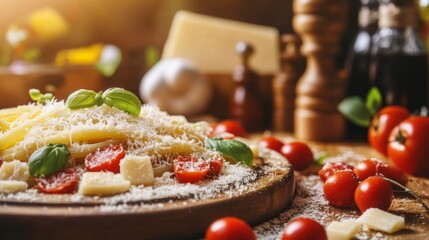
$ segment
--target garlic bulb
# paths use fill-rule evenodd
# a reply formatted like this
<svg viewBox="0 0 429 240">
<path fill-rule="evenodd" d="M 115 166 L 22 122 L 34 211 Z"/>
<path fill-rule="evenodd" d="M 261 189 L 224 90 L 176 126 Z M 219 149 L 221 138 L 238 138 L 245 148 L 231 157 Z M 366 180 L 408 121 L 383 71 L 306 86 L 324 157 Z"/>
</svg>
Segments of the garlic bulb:
<svg viewBox="0 0 429 240">
<path fill-rule="evenodd" d="M 206 78 L 198 71 L 193 63 L 183 58 L 171 58 L 162 60 L 155 65 L 143 78 L 140 84 L 140 95 L 144 102 L 157 105 L 161 110 L 166 111 L 171 114 L 177 114 L 190 116 L 204 112 L 208 107 L 211 101 L 212 95 L 212 87 Z"/>
</svg>

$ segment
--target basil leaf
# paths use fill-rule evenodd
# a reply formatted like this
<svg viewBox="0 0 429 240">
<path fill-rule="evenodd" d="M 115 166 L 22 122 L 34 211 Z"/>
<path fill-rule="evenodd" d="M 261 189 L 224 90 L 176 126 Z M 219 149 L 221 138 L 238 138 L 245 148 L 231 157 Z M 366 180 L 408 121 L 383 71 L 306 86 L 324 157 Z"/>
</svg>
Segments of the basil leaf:
<svg viewBox="0 0 429 240">
<path fill-rule="evenodd" d="M 36 101 L 40 103 L 44 103 L 49 100 L 50 100 L 55 96 L 51 93 L 42 94 L 39 89 L 30 89 L 29 92 L 30 98 L 34 101 Z"/>
<path fill-rule="evenodd" d="M 376 87 L 372 87 L 369 91 L 366 97 L 366 107 L 371 115 L 374 117 L 382 105 L 382 96 L 378 88 Z"/>
<path fill-rule="evenodd" d="M 30 98 L 34 101 L 39 101 L 39 100 L 42 96 L 41 92 L 39 91 L 41 90 L 35 89 L 30 89 L 29 92 Z"/>
<path fill-rule="evenodd" d="M 101 106 L 104 102 L 103 101 L 102 95 L 102 91 L 101 91 L 97 93 L 95 97 L 95 102 L 97 106 Z"/>
<path fill-rule="evenodd" d="M 37 150 L 30 156 L 29 161 L 29 171 L 30 175 L 37 177 L 43 176 L 47 176 L 64 169 L 70 153 L 66 145 L 64 144 L 48 144 L 48 145 Z"/>
<path fill-rule="evenodd" d="M 371 117 L 371 115 L 366 106 L 363 100 L 363 99 L 358 96 L 352 96 L 345 99 L 339 104 L 338 109 L 345 117 L 358 126 L 367 127 L 370 125 Z"/>
<path fill-rule="evenodd" d="M 139 99 L 136 95 L 131 92 L 121 88 L 109 88 L 103 93 L 102 97 L 105 104 L 111 107 L 115 107 L 128 113 L 134 116 L 139 116 L 141 111 L 141 103 Z"/>
<path fill-rule="evenodd" d="M 245 144 L 239 141 L 235 140 L 226 140 L 219 138 L 211 138 L 205 140 L 205 144 L 207 148 L 217 152 L 221 153 L 224 158 L 229 161 L 234 163 L 239 162 L 251 167 L 253 163 L 253 154 L 250 148 Z"/>
<path fill-rule="evenodd" d="M 96 105 L 95 97 L 97 93 L 91 90 L 81 89 L 72 93 L 67 99 L 66 104 L 68 108 L 73 110 L 78 109 L 91 107 Z"/>
</svg>

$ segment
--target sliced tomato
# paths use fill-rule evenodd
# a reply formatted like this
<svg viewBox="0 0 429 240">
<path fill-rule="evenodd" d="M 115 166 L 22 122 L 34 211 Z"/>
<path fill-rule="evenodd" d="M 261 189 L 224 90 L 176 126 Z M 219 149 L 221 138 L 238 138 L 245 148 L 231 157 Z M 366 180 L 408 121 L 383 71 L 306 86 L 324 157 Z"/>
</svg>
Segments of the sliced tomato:
<svg viewBox="0 0 429 240">
<path fill-rule="evenodd" d="M 95 172 L 102 171 L 109 171 L 115 173 L 120 173 L 120 161 L 125 157 L 125 153 L 124 149 L 122 145 L 110 145 L 99 149 L 93 153 L 89 154 L 85 159 L 85 166 L 87 171 Z"/>
<path fill-rule="evenodd" d="M 74 193 L 77 188 L 80 178 L 78 174 L 74 169 L 66 169 L 66 170 L 58 172 L 49 176 L 45 177 L 36 178 L 37 188 L 39 192 L 51 194 L 61 194 Z"/>
<path fill-rule="evenodd" d="M 207 174 L 210 168 L 209 164 L 204 161 L 194 157 L 188 156 L 179 156 L 173 161 L 174 167 L 174 172 L 177 180 L 181 183 L 194 183 L 199 181 L 203 179 Z"/>
<path fill-rule="evenodd" d="M 218 157 L 216 158 L 211 160 L 209 164 L 209 170 L 207 174 L 209 176 L 218 176 L 220 174 L 224 161 L 224 159 L 220 157 Z"/>
</svg>

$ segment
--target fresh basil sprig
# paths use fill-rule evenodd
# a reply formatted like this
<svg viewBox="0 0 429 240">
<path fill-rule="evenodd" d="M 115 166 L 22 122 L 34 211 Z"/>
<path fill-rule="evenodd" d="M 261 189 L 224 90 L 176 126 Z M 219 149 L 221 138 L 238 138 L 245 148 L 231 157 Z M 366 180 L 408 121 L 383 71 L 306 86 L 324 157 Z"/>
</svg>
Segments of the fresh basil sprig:
<svg viewBox="0 0 429 240">
<path fill-rule="evenodd" d="M 74 92 L 70 95 L 69 96 L 66 102 L 67 107 L 72 110 L 84 108 L 88 108 L 96 105 L 96 103 L 95 98 L 97 94 L 95 91 L 83 89 L 81 89 Z"/>
<path fill-rule="evenodd" d="M 253 154 L 250 148 L 245 144 L 239 141 L 235 140 L 225 140 L 216 136 L 215 138 L 210 138 L 205 140 L 205 144 L 207 148 L 217 152 L 221 153 L 224 158 L 229 161 L 234 163 L 239 162 L 244 164 L 249 167 L 251 167 L 253 163 Z"/>
<path fill-rule="evenodd" d="M 103 104 L 120 109 L 134 116 L 139 116 L 141 111 L 141 103 L 139 99 L 136 95 L 131 92 L 121 88 L 110 88 L 103 92 L 96 93 L 95 91 L 83 89 L 73 92 L 68 98 L 66 102 L 67 107 L 73 110 L 77 109 L 93 107 L 94 105 L 100 106 Z"/>
<path fill-rule="evenodd" d="M 141 107 L 141 103 L 138 97 L 131 92 L 120 88 L 108 88 L 102 95 L 103 102 L 107 105 L 111 107 L 115 107 L 124 111 L 134 116 L 138 116 L 140 115 Z"/>
<path fill-rule="evenodd" d="M 378 88 L 372 87 L 368 93 L 365 100 L 358 96 L 351 96 L 344 99 L 338 106 L 338 110 L 349 120 L 355 124 L 362 127 L 369 127 L 372 118 L 377 112 L 382 105 L 382 96 Z"/>
<path fill-rule="evenodd" d="M 30 156 L 29 161 L 29 174 L 35 177 L 47 176 L 59 171 L 65 168 L 67 160 L 70 155 L 70 152 L 65 144 L 48 144 L 48 145 L 37 150 Z"/>
<path fill-rule="evenodd" d="M 30 98 L 34 101 L 36 101 L 40 103 L 44 103 L 49 100 L 50 100 L 55 96 L 51 93 L 47 93 L 43 94 L 37 89 L 30 89 L 29 92 Z"/>
</svg>

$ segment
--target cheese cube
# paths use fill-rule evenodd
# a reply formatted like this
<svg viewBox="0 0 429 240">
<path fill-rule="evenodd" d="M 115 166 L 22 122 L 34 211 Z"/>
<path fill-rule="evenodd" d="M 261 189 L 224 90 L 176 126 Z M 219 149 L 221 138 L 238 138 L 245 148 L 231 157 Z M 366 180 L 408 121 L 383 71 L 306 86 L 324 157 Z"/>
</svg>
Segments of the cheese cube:
<svg viewBox="0 0 429 240">
<path fill-rule="evenodd" d="M 26 182 L 28 179 L 29 175 L 28 164 L 24 162 L 21 162 L 17 160 L 15 160 L 11 162 L 5 162 L 1 165 L 0 170 L 0 180 L 9 180 L 22 181 Z"/>
<path fill-rule="evenodd" d="M 7 193 L 24 191 L 27 189 L 28 185 L 27 183 L 22 181 L 4 180 L 0 180 L 0 192 L 3 193 Z"/>
<path fill-rule="evenodd" d="M 120 172 L 124 179 L 129 181 L 133 185 L 154 185 L 154 171 L 151 162 L 150 158 L 147 156 L 142 157 L 138 156 L 127 156 L 121 160 L 120 165 Z"/>
<path fill-rule="evenodd" d="M 279 33 L 276 28 L 230 20 L 199 14 L 183 11 L 178 11 L 175 16 L 163 52 L 162 59 L 177 57 L 185 58 L 190 60 L 197 65 L 197 68 L 204 73 L 231 73 L 239 63 L 239 58 L 235 50 L 236 44 L 240 41 L 245 41 L 250 43 L 255 47 L 255 52 L 250 59 L 252 68 L 253 68 L 262 75 L 269 75 L 278 72 L 279 68 Z"/>
<path fill-rule="evenodd" d="M 353 219 L 348 219 L 341 222 L 336 222 L 336 221 L 329 224 L 326 229 L 327 230 L 328 240 L 345 240 L 352 239 L 359 231 L 361 227 L 361 224 L 357 221 Z"/>
<path fill-rule="evenodd" d="M 400 230 L 404 227 L 405 221 L 403 217 L 395 215 L 385 211 L 375 208 L 370 208 L 363 213 L 358 219 L 359 222 L 366 225 L 373 230 L 377 230 L 389 233 L 393 233 Z"/>
<path fill-rule="evenodd" d="M 79 187 L 78 193 L 84 195 L 111 195 L 125 192 L 129 190 L 130 186 L 130 181 L 126 180 L 119 174 L 115 174 L 111 172 L 85 172 L 82 176 L 81 181 Z"/>
</svg>

